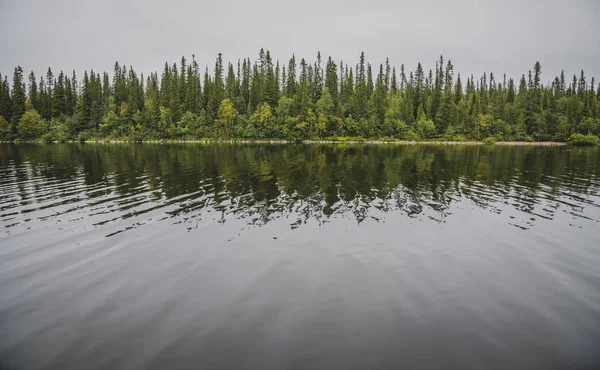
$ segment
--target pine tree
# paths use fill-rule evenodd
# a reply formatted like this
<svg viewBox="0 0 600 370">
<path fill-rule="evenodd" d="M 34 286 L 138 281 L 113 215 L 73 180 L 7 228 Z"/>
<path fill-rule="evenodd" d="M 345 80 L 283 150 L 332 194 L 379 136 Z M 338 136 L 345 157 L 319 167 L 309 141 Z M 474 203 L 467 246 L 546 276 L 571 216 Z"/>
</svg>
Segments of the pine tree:
<svg viewBox="0 0 600 370">
<path fill-rule="evenodd" d="M 333 101 L 335 107 L 337 108 L 338 102 L 338 90 L 339 92 L 338 82 L 337 67 L 335 63 L 330 56 L 326 67 L 325 78 L 325 82 L 324 86 L 327 88 L 330 95 Z"/>
<path fill-rule="evenodd" d="M 54 80 L 54 75 L 50 67 L 49 67 L 46 74 L 46 95 L 44 111 L 49 119 L 52 115 L 53 108 L 52 106 L 53 102 L 54 86 L 55 81 Z"/>
<path fill-rule="evenodd" d="M 270 54 L 271 53 L 267 50 L 265 54 L 265 59 L 264 74 L 261 78 L 262 86 L 262 93 L 260 101 L 261 103 L 265 102 L 272 106 L 276 106 L 279 98 L 278 89 L 278 84 L 275 72 Z"/>
<path fill-rule="evenodd" d="M 285 96 L 290 97 L 292 97 L 297 94 L 296 68 L 296 64 L 295 57 L 293 54 L 292 57 L 289 61 L 288 68 L 288 76 Z"/>
<path fill-rule="evenodd" d="M 251 77 L 250 92 L 249 96 L 248 113 L 251 114 L 255 112 L 260 103 L 261 89 L 262 86 L 261 81 L 261 77 L 258 65 L 255 62 L 253 69 Z"/>
<path fill-rule="evenodd" d="M 127 101 L 128 93 L 126 82 L 126 66 L 121 67 L 118 62 L 115 62 L 113 78 L 113 86 L 114 102 L 116 107 L 120 107 L 122 103 Z M 164 67 L 168 69 L 168 65 Z"/>
<path fill-rule="evenodd" d="M 389 58 L 386 58 L 385 67 L 385 78 L 384 76 L 385 89 L 386 93 L 387 93 L 390 87 L 390 82 L 391 74 L 390 76 L 391 71 L 391 67 L 389 62 Z"/>
<path fill-rule="evenodd" d="M 383 69 L 383 65 L 380 65 L 380 67 L 372 100 L 373 100 L 372 104 L 376 121 L 378 127 L 376 128 L 378 132 L 382 132 L 386 112 L 387 104 L 386 95 L 387 95 L 384 70 Z"/>
<path fill-rule="evenodd" d="M 216 113 L 213 109 L 212 105 L 210 101 L 213 94 L 213 82 L 208 72 L 208 68 L 206 68 L 204 75 L 202 84 L 203 88 L 201 97 L 202 101 L 202 109 L 204 109 L 206 113 L 207 119 L 211 122 L 214 117 Z M 162 93 L 162 86 L 161 91 Z"/>
<path fill-rule="evenodd" d="M 25 111 L 25 100 L 26 102 L 25 88 L 23 78 L 23 70 L 19 65 L 14 71 L 11 97 L 12 103 L 11 115 L 12 133 L 13 135 L 16 134 L 16 128 L 19 122 Z"/>
<path fill-rule="evenodd" d="M 311 94 L 313 102 L 315 102 L 320 99 L 321 94 L 324 86 L 323 70 L 321 64 L 321 55 L 319 51 L 317 54 L 317 60 L 314 65 L 313 70 L 313 81 L 312 85 Z"/>
<path fill-rule="evenodd" d="M 353 109 L 353 113 L 356 114 L 356 118 L 366 118 L 368 114 L 368 107 L 369 93 L 367 85 L 366 73 L 365 68 L 365 59 L 364 52 L 362 52 L 360 58 L 360 62 L 357 68 L 355 99 L 355 101 Z"/>
<path fill-rule="evenodd" d="M 87 129 L 91 121 L 91 112 L 93 95 L 92 92 L 92 88 L 89 77 L 87 71 L 85 71 L 82 83 L 82 88 L 80 108 L 80 119 L 82 124 L 80 129 L 82 130 Z"/>
<path fill-rule="evenodd" d="M 45 119 L 50 119 L 51 112 L 46 109 L 50 106 L 49 97 L 46 86 L 46 80 L 42 77 L 40 77 L 38 88 L 39 88 L 38 99 L 39 100 L 37 109 L 41 116 Z"/>
<path fill-rule="evenodd" d="M 228 66 L 228 71 L 226 81 L 226 89 L 225 98 L 228 99 L 233 102 L 236 98 L 237 96 L 236 91 L 237 93 L 237 83 L 233 66 L 230 62 Z"/>
<path fill-rule="evenodd" d="M 64 113 L 68 116 L 72 116 L 74 112 L 74 108 L 76 100 L 73 89 L 71 80 L 67 77 L 65 77 L 65 105 L 66 103 L 65 111 Z"/>
<path fill-rule="evenodd" d="M 398 85 L 397 80 L 396 71 L 395 67 L 393 67 L 392 72 L 391 82 L 390 89 L 393 94 L 396 94 L 398 91 Z"/>
<path fill-rule="evenodd" d="M 51 117 L 60 117 L 61 115 L 66 113 L 66 96 L 64 76 L 63 72 L 61 71 L 55 84 L 55 85 L 52 97 L 52 110 Z"/>
<path fill-rule="evenodd" d="M 39 100 L 39 94 L 36 77 L 33 71 L 31 71 L 29 75 L 29 81 L 28 96 L 34 108 L 36 109 L 40 107 Z"/>
<path fill-rule="evenodd" d="M 10 88 L 9 83 L 5 75 L 3 80 L 2 75 L 0 73 L 0 116 L 2 116 L 6 122 L 11 122 L 12 102 L 10 92 Z"/>
<path fill-rule="evenodd" d="M 299 103 L 299 112 L 302 117 L 306 119 L 308 112 L 312 107 L 312 100 L 310 96 L 310 87 L 309 82 L 308 67 L 303 57 L 300 64 L 301 70 L 299 87 L 299 91 L 297 99 Z"/>
<path fill-rule="evenodd" d="M 414 84 L 413 88 L 414 92 L 413 105 L 415 117 L 417 117 L 417 111 L 418 107 L 423 105 L 424 101 L 423 97 L 425 88 L 424 82 L 425 76 L 421 64 L 419 62 L 414 76 Z"/>
<path fill-rule="evenodd" d="M 181 102 L 180 91 L 179 82 L 180 84 L 179 72 L 176 64 L 174 63 L 171 69 L 171 74 L 169 90 L 169 103 L 168 105 L 170 117 L 175 121 L 178 121 L 181 117 L 183 113 L 181 110 Z M 218 105 L 222 99 L 222 95 L 214 99 L 219 101 L 212 104 L 213 109 L 216 111 Z"/>
</svg>

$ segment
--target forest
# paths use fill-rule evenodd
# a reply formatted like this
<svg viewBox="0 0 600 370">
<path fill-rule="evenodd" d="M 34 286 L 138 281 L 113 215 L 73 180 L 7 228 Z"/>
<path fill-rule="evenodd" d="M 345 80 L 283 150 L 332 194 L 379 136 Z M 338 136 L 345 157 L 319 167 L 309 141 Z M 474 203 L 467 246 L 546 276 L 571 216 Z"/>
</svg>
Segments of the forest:
<svg viewBox="0 0 600 370">
<path fill-rule="evenodd" d="M 366 62 L 364 52 L 355 66 L 335 61 L 330 57 L 324 60 L 319 52 L 312 63 L 292 56 L 286 64 L 273 60 L 269 51 L 262 48 L 254 62 L 249 58 L 225 65 L 221 53 L 217 56 L 214 68 L 202 70 L 193 56 L 190 63 L 183 56 L 179 63 L 165 63 L 162 73 L 138 74 L 132 67 L 115 63 L 113 73 L 86 71 L 79 81 L 74 70 L 70 75 L 60 70 L 57 76 L 49 67 L 45 76 L 37 77 L 32 70 L 27 77 L 20 66 L 15 68 L 11 83 L 8 76 L 0 74 L 0 140 L 84 141 L 113 139 L 126 141 L 218 139 L 283 139 L 300 141 L 310 139 L 346 140 L 351 139 L 465 141 L 469 140 L 504 141 L 564 141 L 597 143 L 600 132 L 600 87 L 593 78 L 589 81 L 583 72 L 568 79 L 563 72 L 546 83 L 542 83 L 542 68 L 539 62 L 517 80 L 484 72 L 481 77 L 455 75 L 452 62 L 440 57 L 433 70 L 426 71 L 419 62 L 413 72 L 390 65 L 389 60 L 376 66 Z"/>
</svg>

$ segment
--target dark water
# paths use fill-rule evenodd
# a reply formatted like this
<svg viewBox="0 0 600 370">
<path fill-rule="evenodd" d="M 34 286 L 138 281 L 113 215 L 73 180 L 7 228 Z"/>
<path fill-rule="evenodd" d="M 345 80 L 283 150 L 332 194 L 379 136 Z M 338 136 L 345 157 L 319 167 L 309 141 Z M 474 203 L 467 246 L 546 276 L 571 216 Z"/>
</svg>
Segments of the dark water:
<svg viewBox="0 0 600 370">
<path fill-rule="evenodd" d="M 392 369 L 405 368 L 600 369 L 600 149 L 482 146 L 397 146 L 69 145 L 0 145 L 0 369 Z"/>
</svg>

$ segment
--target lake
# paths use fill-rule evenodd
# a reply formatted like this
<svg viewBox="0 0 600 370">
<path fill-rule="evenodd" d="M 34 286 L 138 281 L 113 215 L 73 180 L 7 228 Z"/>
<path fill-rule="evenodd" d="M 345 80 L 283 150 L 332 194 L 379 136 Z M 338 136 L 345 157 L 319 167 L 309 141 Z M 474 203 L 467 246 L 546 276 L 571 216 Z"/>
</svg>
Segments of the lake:
<svg viewBox="0 0 600 370">
<path fill-rule="evenodd" d="M 600 148 L 455 145 L 262 145 L 43 144 L 0 144 L 0 369 L 390 369 L 405 368 L 590 369 L 600 367 Z"/>
</svg>

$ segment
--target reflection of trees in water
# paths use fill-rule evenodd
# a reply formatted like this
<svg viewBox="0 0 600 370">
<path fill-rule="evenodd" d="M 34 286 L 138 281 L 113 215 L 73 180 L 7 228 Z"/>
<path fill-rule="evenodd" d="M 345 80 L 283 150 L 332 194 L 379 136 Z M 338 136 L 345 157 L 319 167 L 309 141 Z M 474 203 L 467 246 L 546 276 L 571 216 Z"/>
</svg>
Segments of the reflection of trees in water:
<svg viewBox="0 0 600 370">
<path fill-rule="evenodd" d="M 584 204 L 594 203 L 584 195 L 595 195 L 598 191 L 600 172 L 600 152 L 597 148 L 583 149 L 531 147 L 391 145 L 387 146 L 249 145 L 0 145 L 0 169 L 3 174 L 12 170 L 22 199 L 37 197 L 45 182 L 38 181 L 36 186 L 26 185 L 36 178 L 64 183 L 83 179 L 89 199 L 112 194 L 123 199 L 124 208 L 137 193 L 150 192 L 152 202 L 168 204 L 176 207 L 168 211 L 169 216 L 188 218 L 208 208 L 220 213 L 222 221 L 231 216 L 243 218 L 252 225 L 262 225 L 278 217 L 289 217 L 292 228 L 310 220 L 325 222 L 331 217 L 352 217 L 359 221 L 395 210 L 404 212 L 411 217 L 419 217 L 427 212 L 430 218 L 440 223 L 449 215 L 452 202 L 464 197 L 479 206 L 498 213 L 507 206 L 549 219 L 560 203 L 566 205 L 576 212 Z"/>
</svg>

